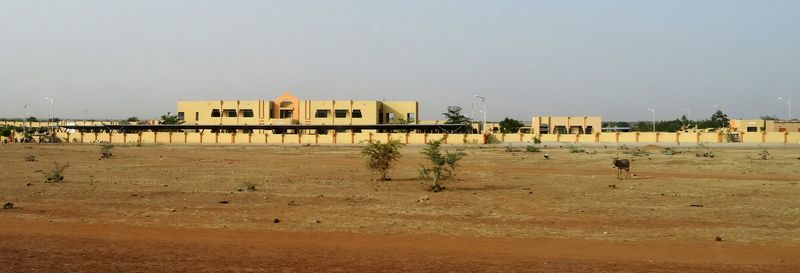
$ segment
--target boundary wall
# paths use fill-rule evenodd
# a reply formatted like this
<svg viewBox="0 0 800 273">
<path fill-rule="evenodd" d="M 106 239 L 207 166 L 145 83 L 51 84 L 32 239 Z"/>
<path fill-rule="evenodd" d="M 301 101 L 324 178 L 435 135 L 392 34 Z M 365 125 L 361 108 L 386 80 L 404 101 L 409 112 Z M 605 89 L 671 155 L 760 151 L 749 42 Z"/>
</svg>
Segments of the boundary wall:
<svg viewBox="0 0 800 273">
<path fill-rule="evenodd" d="M 734 138 L 725 133 L 663 133 L 637 132 L 582 134 L 493 134 L 489 135 L 473 134 L 438 134 L 416 133 L 374 133 L 370 132 L 354 133 L 349 132 L 325 134 L 283 134 L 261 133 L 222 133 L 200 132 L 156 132 L 124 133 L 104 132 L 100 133 L 82 132 L 71 133 L 58 131 L 57 136 L 65 142 L 82 143 L 93 143 L 102 142 L 107 143 L 134 144 L 138 143 L 149 144 L 159 143 L 166 144 L 356 144 L 371 140 L 385 142 L 392 138 L 407 144 L 423 144 L 431 140 L 443 139 L 445 144 L 482 144 L 505 143 L 532 143 L 536 137 L 543 142 L 584 143 L 666 143 L 670 144 L 725 143 L 733 142 Z M 739 138 L 737 142 L 750 143 L 800 144 L 800 132 L 744 132 L 733 135 Z"/>
</svg>

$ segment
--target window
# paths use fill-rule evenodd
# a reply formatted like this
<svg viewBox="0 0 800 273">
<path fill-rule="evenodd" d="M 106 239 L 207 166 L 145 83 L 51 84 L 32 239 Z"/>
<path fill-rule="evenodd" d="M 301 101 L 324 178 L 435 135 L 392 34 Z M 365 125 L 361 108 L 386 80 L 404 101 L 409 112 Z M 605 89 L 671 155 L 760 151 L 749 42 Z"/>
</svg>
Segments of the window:
<svg viewBox="0 0 800 273">
<path fill-rule="evenodd" d="M 185 117 L 184 112 L 178 112 L 177 114 L 177 118 L 180 122 L 181 121 L 185 120 Z"/>
<path fill-rule="evenodd" d="M 346 118 L 347 116 L 347 110 L 338 109 L 336 110 L 335 111 L 335 117 L 338 118 Z"/>
<path fill-rule="evenodd" d="M 360 109 L 353 109 L 352 116 L 354 118 L 362 118 L 362 113 Z"/>
<path fill-rule="evenodd" d="M 593 132 L 593 126 L 587 126 L 585 132 L 585 134 L 592 134 Z"/>
<path fill-rule="evenodd" d="M 327 118 L 329 116 L 330 112 L 330 110 L 316 110 L 315 117 L 316 118 Z"/>
<path fill-rule="evenodd" d="M 385 113 L 385 118 L 384 122 L 387 123 L 392 123 L 394 120 L 394 113 Z"/>
<path fill-rule="evenodd" d="M 226 117 L 236 117 L 237 115 L 236 110 L 234 109 L 224 109 L 223 112 L 223 116 Z"/>
<path fill-rule="evenodd" d="M 283 119 L 288 118 L 292 118 L 293 116 L 293 110 L 280 110 L 280 116 L 279 118 Z"/>
<path fill-rule="evenodd" d="M 195 115 L 195 121 L 198 121 L 199 119 L 199 112 L 196 112 Z"/>
<path fill-rule="evenodd" d="M 211 117 L 219 117 L 221 116 L 220 111 L 219 109 L 213 109 L 211 113 Z"/>
<path fill-rule="evenodd" d="M 415 113 L 407 113 L 407 117 L 406 121 L 409 123 L 414 123 L 415 121 Z"/>
<path fill-rule="evenodd" d="M 240 110 L 242 117 L 248 117 L 250 118 L 254 117 L 254 113 L 252 109 L 242 109 Z"/>
<path fill-rule="evenodd" d="M 567 133 L 567 129 L 566 126 L 555 126 L 554 129 L 554 133 L 562 134 L 566 134 Z"/>
<path fill-rule="evenodd" d="M 758 128 L 756 127 L 747 127 L 747 132 L 757 132 L 758 130 Z"/>
</svg>

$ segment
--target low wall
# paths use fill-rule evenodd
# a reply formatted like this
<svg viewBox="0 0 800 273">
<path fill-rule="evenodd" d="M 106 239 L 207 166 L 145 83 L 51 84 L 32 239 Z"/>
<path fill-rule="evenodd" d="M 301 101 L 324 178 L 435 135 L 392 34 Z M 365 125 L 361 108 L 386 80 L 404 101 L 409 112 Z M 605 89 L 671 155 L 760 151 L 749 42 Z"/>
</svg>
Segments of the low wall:
<svg viewBox="0 0 800 273">
<path fill-rule="evenodd" d="M 59 132 L 58 137 L 67 142 L 88 143 L 106 142 L 113 143 L 136 143 L 140 141 L 145 144 L 159 143 L 164 144 L 357 144 L 371 140 L 385 142 L 390 139 L 395 140 L 408 144 L 423 144 L 431 140 L 442 140 L 447 144 L 525 143 L 531 143 L 537 138 L 544 142 L 581 143 L 673 143 L 677 144 L 708 143 L 724 143 L 735 139 L 724 134 L 718 133 L 656 133 L 648 132 L 644 133 L 636 132 L 614 133 L 578 134 L 547 134 L 543 135 L 523 134 L 495 134 L 486 136 L 479 134 L 429 134 L 407 133 L 376 133 L 372 132 L 354 133 L 347 132 L 318 135 L 312 135 L 257 133 L 246 134 L 198 132 L 144 132 L 137 134 L 105 133 L 77 133 Z M 739 142 L 748 143 L 767 143 L 800 144 L 800 132 L 751 132 L 738 134 Z"/>
</svg>

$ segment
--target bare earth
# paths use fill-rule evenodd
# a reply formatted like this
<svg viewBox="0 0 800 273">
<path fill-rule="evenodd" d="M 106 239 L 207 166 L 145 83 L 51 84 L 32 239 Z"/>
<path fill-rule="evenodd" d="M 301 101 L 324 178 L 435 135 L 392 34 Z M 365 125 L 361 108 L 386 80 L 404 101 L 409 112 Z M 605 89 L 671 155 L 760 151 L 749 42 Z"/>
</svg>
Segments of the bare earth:
<svg viewBox="0 0 800 273">
<path fill-rule="evenodd" d="M 683 153 L 671 156 L 659 153 L 660 147 L 649 146 L 652 155 L 633 157 L 614 147 L 586 147 L 586 153 L 573 153 L 553 145 L 539 153 L 505 152 L 503 147 L 492 148 L 471 146 L 457 176 L 441 194 L 426 191 L 417 178 L 417 169 L 423 161 L 419 147 L 407 147 L 389 182 L 373 181 L 377 175 L 367 170 L 357 147 L 325 146 L 173 146 L 115 147 L 114 158 L 99 160 L 99 146 L 70 144 L 54 145 L 0 145 L 0 203 L 13 202 L 16 208 L 0 210 L 0 272 L 800 272 L 800 146 L 770 147 L 771 160 L 760 160 L 757 147 L 712 148 L 716 158 L 697 158 L 694 145 L 679 148 Z M 633 159 L 633 179 L 618 181 L 610 159 L 614 155 Z M 54 161 L 71 164 L 62 183 L 44 183 L 44 172 L 52 170 Z M 237 191 L 249 184 L 256 185 L 256 192 Z M 24 161 L 31 154 L 37 161 Z"/>
</svg>

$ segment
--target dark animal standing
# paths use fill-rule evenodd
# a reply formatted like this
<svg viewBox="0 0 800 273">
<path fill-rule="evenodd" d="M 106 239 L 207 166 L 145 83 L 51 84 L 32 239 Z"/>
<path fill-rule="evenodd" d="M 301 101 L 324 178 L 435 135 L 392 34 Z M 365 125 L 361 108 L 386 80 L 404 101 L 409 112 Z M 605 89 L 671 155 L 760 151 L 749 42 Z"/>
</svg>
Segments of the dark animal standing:
<svg viewBox="0 0 800 273">
<path fill-rule="evenodd" d="M 626 171 L 626 178 L 630 179 L 630 164 L 629 160 L 625 159 L 618 159 L 618 157 L 614 157 L 612 158 L 614 167 L 618 169 L 618 174 L 617 179 L 622 179 L 621 175 L 621 171 L 624 170 Z"/>
</svg>

